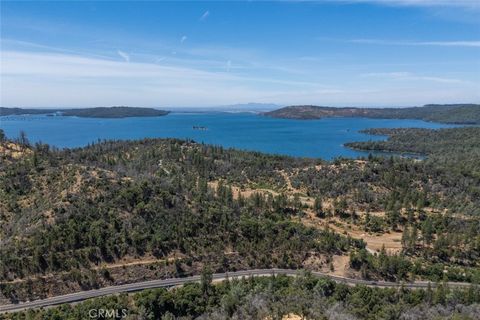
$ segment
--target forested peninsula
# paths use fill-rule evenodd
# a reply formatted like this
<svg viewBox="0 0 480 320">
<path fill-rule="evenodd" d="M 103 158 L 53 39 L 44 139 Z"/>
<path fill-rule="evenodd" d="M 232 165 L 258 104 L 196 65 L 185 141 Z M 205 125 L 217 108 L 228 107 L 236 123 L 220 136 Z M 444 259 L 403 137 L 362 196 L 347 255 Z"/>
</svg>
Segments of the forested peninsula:
<svg viewBox="0 0 480 320">
<path fill-rule="evenodd" d="M 463 127 L 459 128 L 430 129 L 418 128 L 377 128 L 360 131 L 367 134 L 387 136 L 388 140 L 345 143 L 345 146 L 356 149 L 378 151 L 384 151 L 400 153 L 413 153 L 425 155 L 434 155 L 437 157 L 453 157 L 457 158 L 462 155 L 468 155 L 470 161 L 480 161 L 480 154 L 477 153 L 480 145 L 480 127 Z"/>
<path fill-rule="evenodd" d="M 346 107 L 340 108 L 308 105 L 290 106 L 264 113 L 263 115 L 276 118 L 306 120 L 319 119 L 331 117 L 359 117 L 385 119 L 415 119 L 442 123 L 457 124 L 480 124 L 480 104 L 452 104 L 438 105 L 430 104 L 422 107 L 396 108 L 362 108 Z"/>
<path fill-rule="evenodd" d="M 0 116 L 19 115 L 37 115 L 44 114 L 54 116 L 72 116 L 88 118 L 115 118 L 138 117 L 155 117 L 167 115 L 169 112 L 167 111 L 150 108 L 129 107 L 123 106 L 116 106 L 112 107 L 100 107 L 90 108 L 68 109 L 34 109 L 10 108 L 0 107 Z"/>
</svg>

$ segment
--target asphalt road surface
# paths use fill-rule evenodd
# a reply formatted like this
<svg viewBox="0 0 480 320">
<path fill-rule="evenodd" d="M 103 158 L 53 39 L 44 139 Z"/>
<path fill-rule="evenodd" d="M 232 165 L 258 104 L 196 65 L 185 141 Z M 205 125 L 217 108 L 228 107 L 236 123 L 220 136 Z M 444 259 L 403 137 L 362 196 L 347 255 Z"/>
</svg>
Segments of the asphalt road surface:
<svg viewBox="0 0 480 320">
<path fill-rule="evenodd" d="M 161 279 L 108 287 L 93 290 L 78 292 L 75 293 L 22 303 L 5 305 L 0 305 L 0 313 L 12 312 L 35 308 L 46 307 L 68 303 L 72 303 L 107 295 L 132 292 L 155 288 L 180 286 L 187 283 L 194 282 L 199 282 L 201 279 L 201 275 L 181 278 Z M 392 288 L 401 287 L 413 289 L 420 288 L 426 288 L 430 285 L 433 289 L 437 284 L 423 281 L 396 283 L 398 282 L 372 281 L 348 278 L 326 274 L 319 272 L 312 272 L 312 275 L 319 277 L 325 277 L 341 283 L 345 283 L 351 285 L 365 285 L 375 287 L 388 287 Z M 269 276 L 282 274 L 290 276 L 295 276 L 299 274 L 299 270 L 277 269 L 256 269 L 250 270 L 213 274 L 213 281 L 221 281 L 227 279 L 255 276 Z M 448 282 L 446 284 L 450 287 L 467 287 L 472 285 L 468 283 Z"/>
</svg>

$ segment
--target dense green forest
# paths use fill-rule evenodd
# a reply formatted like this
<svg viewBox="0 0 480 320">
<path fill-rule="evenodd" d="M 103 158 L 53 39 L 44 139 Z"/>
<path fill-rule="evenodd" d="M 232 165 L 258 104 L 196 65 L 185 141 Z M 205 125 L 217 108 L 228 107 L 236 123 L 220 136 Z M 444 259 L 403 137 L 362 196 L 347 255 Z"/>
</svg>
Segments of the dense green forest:
<svg viewBox="0 0 480 320">
<path fill-rule="evenodd" d="M 49 296 L 54 289 L 77 290 L 138 280 L 142 277 L 179 276 L 195 273 L 208 263 L 214 271 L 273 267 L 314 269 L 331 264 L 331 256 L 348 256 L 352 274 L 372 279 L 403 280 L 423 279 L 480 282 L 480 196 L 479 163 L 472 160 L 479 149 L 477 128 L 455 128 L 450 136 L 455 147 L 432 153 L 424 160 L 395 157 L 371 157 L 357 160 L 341 159 L 332 162 L 270 155 L 254 152 L 247 152 L 173 139 L 147 139 L 136 141 L 101 141 L 83 148 L 58 150 L 43 144 L 30 145 L 24 133 L 15 141 L 9 141 L 1 134 L 0 189 L 1 249 L 0 288 L 4 297 L 14 300 Z M 306 218 L 317 221 L 340 221 L 362 228 L 368 234 L 385 234 L 403 231 L 401 252 L 394 254 L 382 250 L 374 254 L 368 251 L 364 241 L 331 229 L 305 223 Z M 143 268 L 140 277 L 127 272 L 121 274 L 103 266 L 127 259 L 157 259 L 159 263 Z M 52 284 L 44 276 L 61 273 L 62 284 Z M 375 216 L 369 212 L 382 212 Z"/>
<path fill-rule="evenodd" d="M 278 118 L 297 119 L 319 119 L 329 117 L 358 117 L 392 119 L 415 119 L 445 123 L 464 124 L 480 124 L 480 105 L 476 104 L 451 104 L 449 105 L 426 105 L 422 107 L 396 108 L 360 108 L 346 107 L 342 108 L 315 106 L 310 105 L 300 106 L 290 106 L 264 113 L 265 115 Z"/>
<path fill-rule="evenodd" d="M 363 133 L 375 135 L 384 135 L 389 137 L 388 140 L 380 141 L 356 142 L 346 144 L 346 146 L 365 150 L 373 150 L 388 151 L 402 153 L 415 153 L 427 155 L 433 155 L 437 158 L 443 155 L 451 156 L 453 154 L 473 156 L 478 157 L 480 141 L 480 127 L 463 127 L 459 128 L 451 128 L 434 130 L 430 129 L 416 128 L 398 128 L 394 129 L 384 128 L 366 129 Z"/>
<path fill-rule="evenodd" d="M 442 285 L 435 289 L 419 290 L 395 289 L 380 289 L 361 286 L 352 287 L 323 278 L 315 278 L 307 273 L 294 278 L 285 276 L 263 278 L 233 279 L 213 286 L 208 272 L 203 272 L 201 283 L 191 284 L 171 290 L 162 289 L 146 290 L 131 296 L 125 294 L 94 299 L 72 306 L 66 305 L 44 310 L 34 310 L 2 316 L 5 319 L 19 320 L 60 319 L 85 319 L 91 314 L 96 315 L 100 309 L 117 311 L 118 319 L 125 315 L 124 319 L 209 319 L 213 320 L 228 319 L 276 319 L 311 319 L 327 320 L 350 319 L 376 319 L 470 320 L 479 319 L 480 309 L 480 291 L 477 286 L 464 289 L 450 289 Z"/>
<path fill-rule="evenodd" d="M 128 107 L 122 106 L 116 106 L 114 107 L 103 107 L 68 109 L 34 109 L 12 108 L 0 107 L 0 116 L 33 114 L 46 114 L 51 115 L 56 114 L 60 114 L 64 116 L 72 116 L 92 118 L 114 118 L 137 117 L 146 117 L 163 116 L 169 113 L 168 111 L 159 110 L 151 108 Z"/>
<path fill-rule="evenodd" d="M 31 114 L 33 115 L 38 114 L 47 114 L 55 112 L 57 110 L 44 109 L 40 109 L 34 108 L 36 109 L 18 108 L 14 108 L 0 107 L 0 116 L 18 115 Z"/>
<path fill-rule="evenodd" d="M 37 274 L 74 270 L 105 262 L 113 262 L 126 256 L 142 257 L 148 254 L 160 259 L 177 253 L 184 259 L 176 265 L 176 274 L 181 276 L 182 270 L 196 261 L 213 261 L 218 269 L 266 267 L 270 266 L 299 267 L 310 253 L 344 253 L 351 247 L 363 248 L 363 241 L 351 239 L 329 231 L 309 228 L 291 219 L 296 210 L 290 208 L 289 200 L 282 196 L 266 198 L 259 194 L 247 199 L 233 199 L 230 187 L 221 183 L 213 191 L 206 182 L 216 178 L 241 183 L 254 178 L 273 185 L 282 184 L 281 177 L 270 174 L 280 165 L 289 162 L 287 158 L 225 150 L 219 147 L 199 145 L 188 141 L 150 139 L 133 142 L 104 142 L 80 149 L 59 151 L 40 144 L 31 149 L 24 149 L 25 156 L 18 159 L 3 159 L 0 179 L 2 232 L 0 275 L 5 281 Z M 11 299 L 16 297 L 7 284 L 1 287 Z M 288 164 L 293 165 L 304 161 L 298 160 Z M 25 146 L 26 141 L 18 141 Z"/>
</svg>

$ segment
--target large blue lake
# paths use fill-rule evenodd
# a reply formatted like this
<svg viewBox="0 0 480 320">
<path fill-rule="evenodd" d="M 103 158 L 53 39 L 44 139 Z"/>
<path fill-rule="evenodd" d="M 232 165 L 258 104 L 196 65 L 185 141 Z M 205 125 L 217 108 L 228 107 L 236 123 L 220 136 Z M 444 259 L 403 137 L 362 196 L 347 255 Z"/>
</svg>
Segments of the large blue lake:
<svg viewBox="0 0 480 320">
<path fill-rule="evenodd" d="M 223 113 L 219 112 L 197 113 L 179 113 L 175 112 L 163 117 L 111 119 L 103 119 L 36 115 L 0 117 L 0 126 L 10 138 L 17 137 L 21 129 L 25 132 L 31 142 L 41 141 L 61 148 L 84 146 L 99 139 L 138 139 L 146 137 L 160 137 L 189 138 L 198 142 L 278 154 L 306 157 L 317 157 L 325 159 L 332 159 L 336 157 L 348 157 L 367 156 L 368 152 L 351 150 L 342 145 L 347 142 L 385 139 L 383 137 L 367 135 L 358 132 L 362 129 L 384 127 L 391 128 L 400 127 L 442 128 L 451 126 L 441 124 L 414 120 L 351 118 L 329 118 L 305 121 L 299 120 L 275 119 L 250 113 Z M 206 126 L 209 130 L 194 130 L 194 126 Z"/>
</svg>

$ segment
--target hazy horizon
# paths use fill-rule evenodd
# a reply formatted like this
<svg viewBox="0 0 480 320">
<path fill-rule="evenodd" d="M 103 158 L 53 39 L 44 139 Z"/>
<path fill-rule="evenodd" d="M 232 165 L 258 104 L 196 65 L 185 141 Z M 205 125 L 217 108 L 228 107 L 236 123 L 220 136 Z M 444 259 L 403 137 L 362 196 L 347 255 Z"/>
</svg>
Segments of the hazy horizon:
<svg viewBox="0 0 480 320">
<path fill-rule="evenodd" d="M 32 109 L 58 110 L 59 109 L 83 109 L 104 107 L 108 108 L 113 107 L 149 108 L 160 110 L 173 111 L 173 112 L 178 111 L 186 112 L 191 111 L 193 112 L 198 111 L 233 111 L 231 112 L 240 111 L 268 111 L 290 106 L 294 106 L 309 105 L 323 107 L 346 108 L 400 108 L 423 107 L 425 105 L 393 105 L 389 106 L 375 105 L 337 105 L 315 104 L 298 104 L 292 105 L 288 104 L 258 103 L 249 102 L 251 103 L 223 105 L 201 106 L 151 106 L 153 107 L 122 105 L 98 106 L 79 106 L 75 107 L 51 106 L 47 107 L 27 106 L 14 106 L 10 107 L 0 106 L 1 107 L 9 108 Z M 477 102 L 459 102 L 451 104 L 480 104 Z"/>
</svg>

